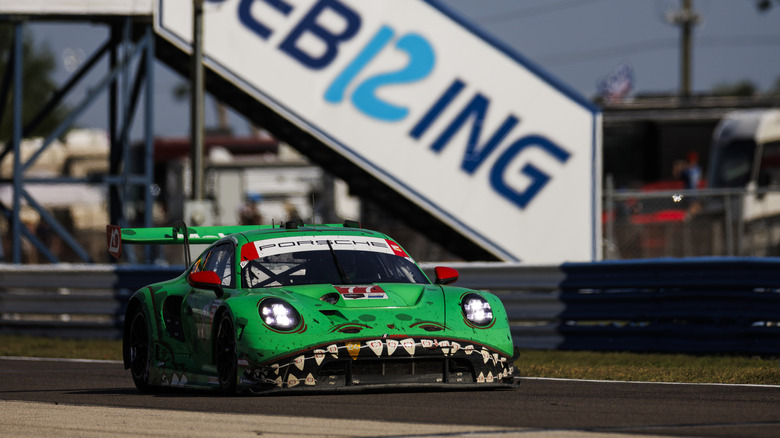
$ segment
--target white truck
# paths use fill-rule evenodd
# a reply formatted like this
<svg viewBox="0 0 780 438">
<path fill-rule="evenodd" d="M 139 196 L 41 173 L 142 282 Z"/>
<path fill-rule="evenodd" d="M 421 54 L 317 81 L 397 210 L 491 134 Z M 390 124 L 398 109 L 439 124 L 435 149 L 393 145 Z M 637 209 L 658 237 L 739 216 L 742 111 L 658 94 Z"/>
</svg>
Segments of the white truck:
<svg viewBox="0 0 780 438">
<path fill-rule="evenodd" d="M 735 111 L 726 115 L 714 130 L 709 162 L 707 180 L 709 189 L 746 189 L 744 197 L 734 196 L 731 203 L 713 202 L 708 211 L 719 210 L 718 205 L 732 207 L 730 211 L 726 210 L 726 218 L 737 227 L 742 238 L 737 254 L 742 255 L 780 255 L 780 109 L 756 109 Z"/>
</svg>

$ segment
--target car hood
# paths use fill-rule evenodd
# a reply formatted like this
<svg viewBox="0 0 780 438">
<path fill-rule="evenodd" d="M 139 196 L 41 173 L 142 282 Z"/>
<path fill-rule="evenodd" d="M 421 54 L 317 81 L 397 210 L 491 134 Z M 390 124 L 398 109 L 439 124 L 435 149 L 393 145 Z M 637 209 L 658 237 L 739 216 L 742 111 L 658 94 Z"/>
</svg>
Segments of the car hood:
<svg viewBox="0 0 780 438">
<path fill-rule="evenodd" d="M 310 285 L 291 288 L 284 288 L 287 292 L 316 300 L 320 304 L 341 308 L 366 308 L 389 307 L 393 308 L 418 306 L 423 304 L 442 306 L 442 289 L 438 286 L 426 284 L 379 283 L 368 285 Z M 333 304 L 324 300 L 326 296 L 331 300 L 338 298 Z"/>
</svg>

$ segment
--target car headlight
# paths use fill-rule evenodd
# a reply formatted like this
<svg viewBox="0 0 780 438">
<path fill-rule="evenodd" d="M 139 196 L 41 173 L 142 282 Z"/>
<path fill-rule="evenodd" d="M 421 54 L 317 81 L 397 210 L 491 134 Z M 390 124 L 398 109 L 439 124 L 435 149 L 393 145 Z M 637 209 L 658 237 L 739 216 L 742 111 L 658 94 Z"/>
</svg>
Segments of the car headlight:
<svg viewBox="0 0 780 438">
<path fill-rule="evenodd" d="M 293 306 L 283 300 L 274 298 L 270 298 L 262 301 L 259 308 L 259 312 L 262 319 L 265 324 L 274 329 L 282 331 L 292 330 L 298 326 L 300 322 L 300 316 Z"/>
<path fill-rule="evenodd" d="M 470 293 L 465 295 L 462 300 L 461 305 L 465 316 L 468 321 L 477 326 L 488 326 L 493 320 L 493 314 L 491 306 L 484 297 L 474 293 Z"/>
</svg>

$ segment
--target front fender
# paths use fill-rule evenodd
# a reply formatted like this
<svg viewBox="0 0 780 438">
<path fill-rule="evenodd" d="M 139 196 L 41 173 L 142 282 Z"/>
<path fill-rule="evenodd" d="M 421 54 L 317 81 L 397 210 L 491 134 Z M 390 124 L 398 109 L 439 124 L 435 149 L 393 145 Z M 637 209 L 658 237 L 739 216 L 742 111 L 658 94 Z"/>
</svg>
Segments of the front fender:
<svg viewBox="0 0 780 438">
<path fill-rule="evenodd" d="M 449 286 L 443 286 L 446 303 L 446 325 L 451 335 L 457 337 L 461 337 L 497 349 L 507 356 L 512 356 L 514 347 L 507 314 L 502 302 L 497 296 L 489 292 Z M 493 323 L 485 327 L 478 327 L 472 324 L 466 319 L 461 306 L 461 300 L 468 293 L 475 293 L 485 298 L 490 305 L 494 316 Z"/>
</svg>

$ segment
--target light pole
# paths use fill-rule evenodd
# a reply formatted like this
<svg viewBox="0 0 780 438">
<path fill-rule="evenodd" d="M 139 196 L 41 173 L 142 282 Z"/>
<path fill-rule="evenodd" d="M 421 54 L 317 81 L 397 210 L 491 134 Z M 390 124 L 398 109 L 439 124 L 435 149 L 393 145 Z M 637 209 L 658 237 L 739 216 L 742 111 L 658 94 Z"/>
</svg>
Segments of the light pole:
<svg viewBox="0 0 780 438">
<path fill-rule="evenodd" d="M 193 24 L 191 64 L 191 88 L 190 131 L 191 153 L 190 161 L 191 173 L 191 198 L 185 202 L 184 217 L 185 222 L 191 225 L 211 225 L 213 220 L 211 203 L 205 199 L 204 127 L 204 79 L 203 56 L 203 33 L 204 0 L 193 0 Z"/>
<path fill-rule="evenodd" d="M 669 20 L 672 23 L 680 26 L 681 33 L 680 64 L 680 97 L 687 100 L 691 95 L 691 84 L 692 42 L 693 27 L 700 22 L 700 17 L 693 9 L 693 0 L 682 0 L 682 9 L 674 14 Z"/>
</svg>

